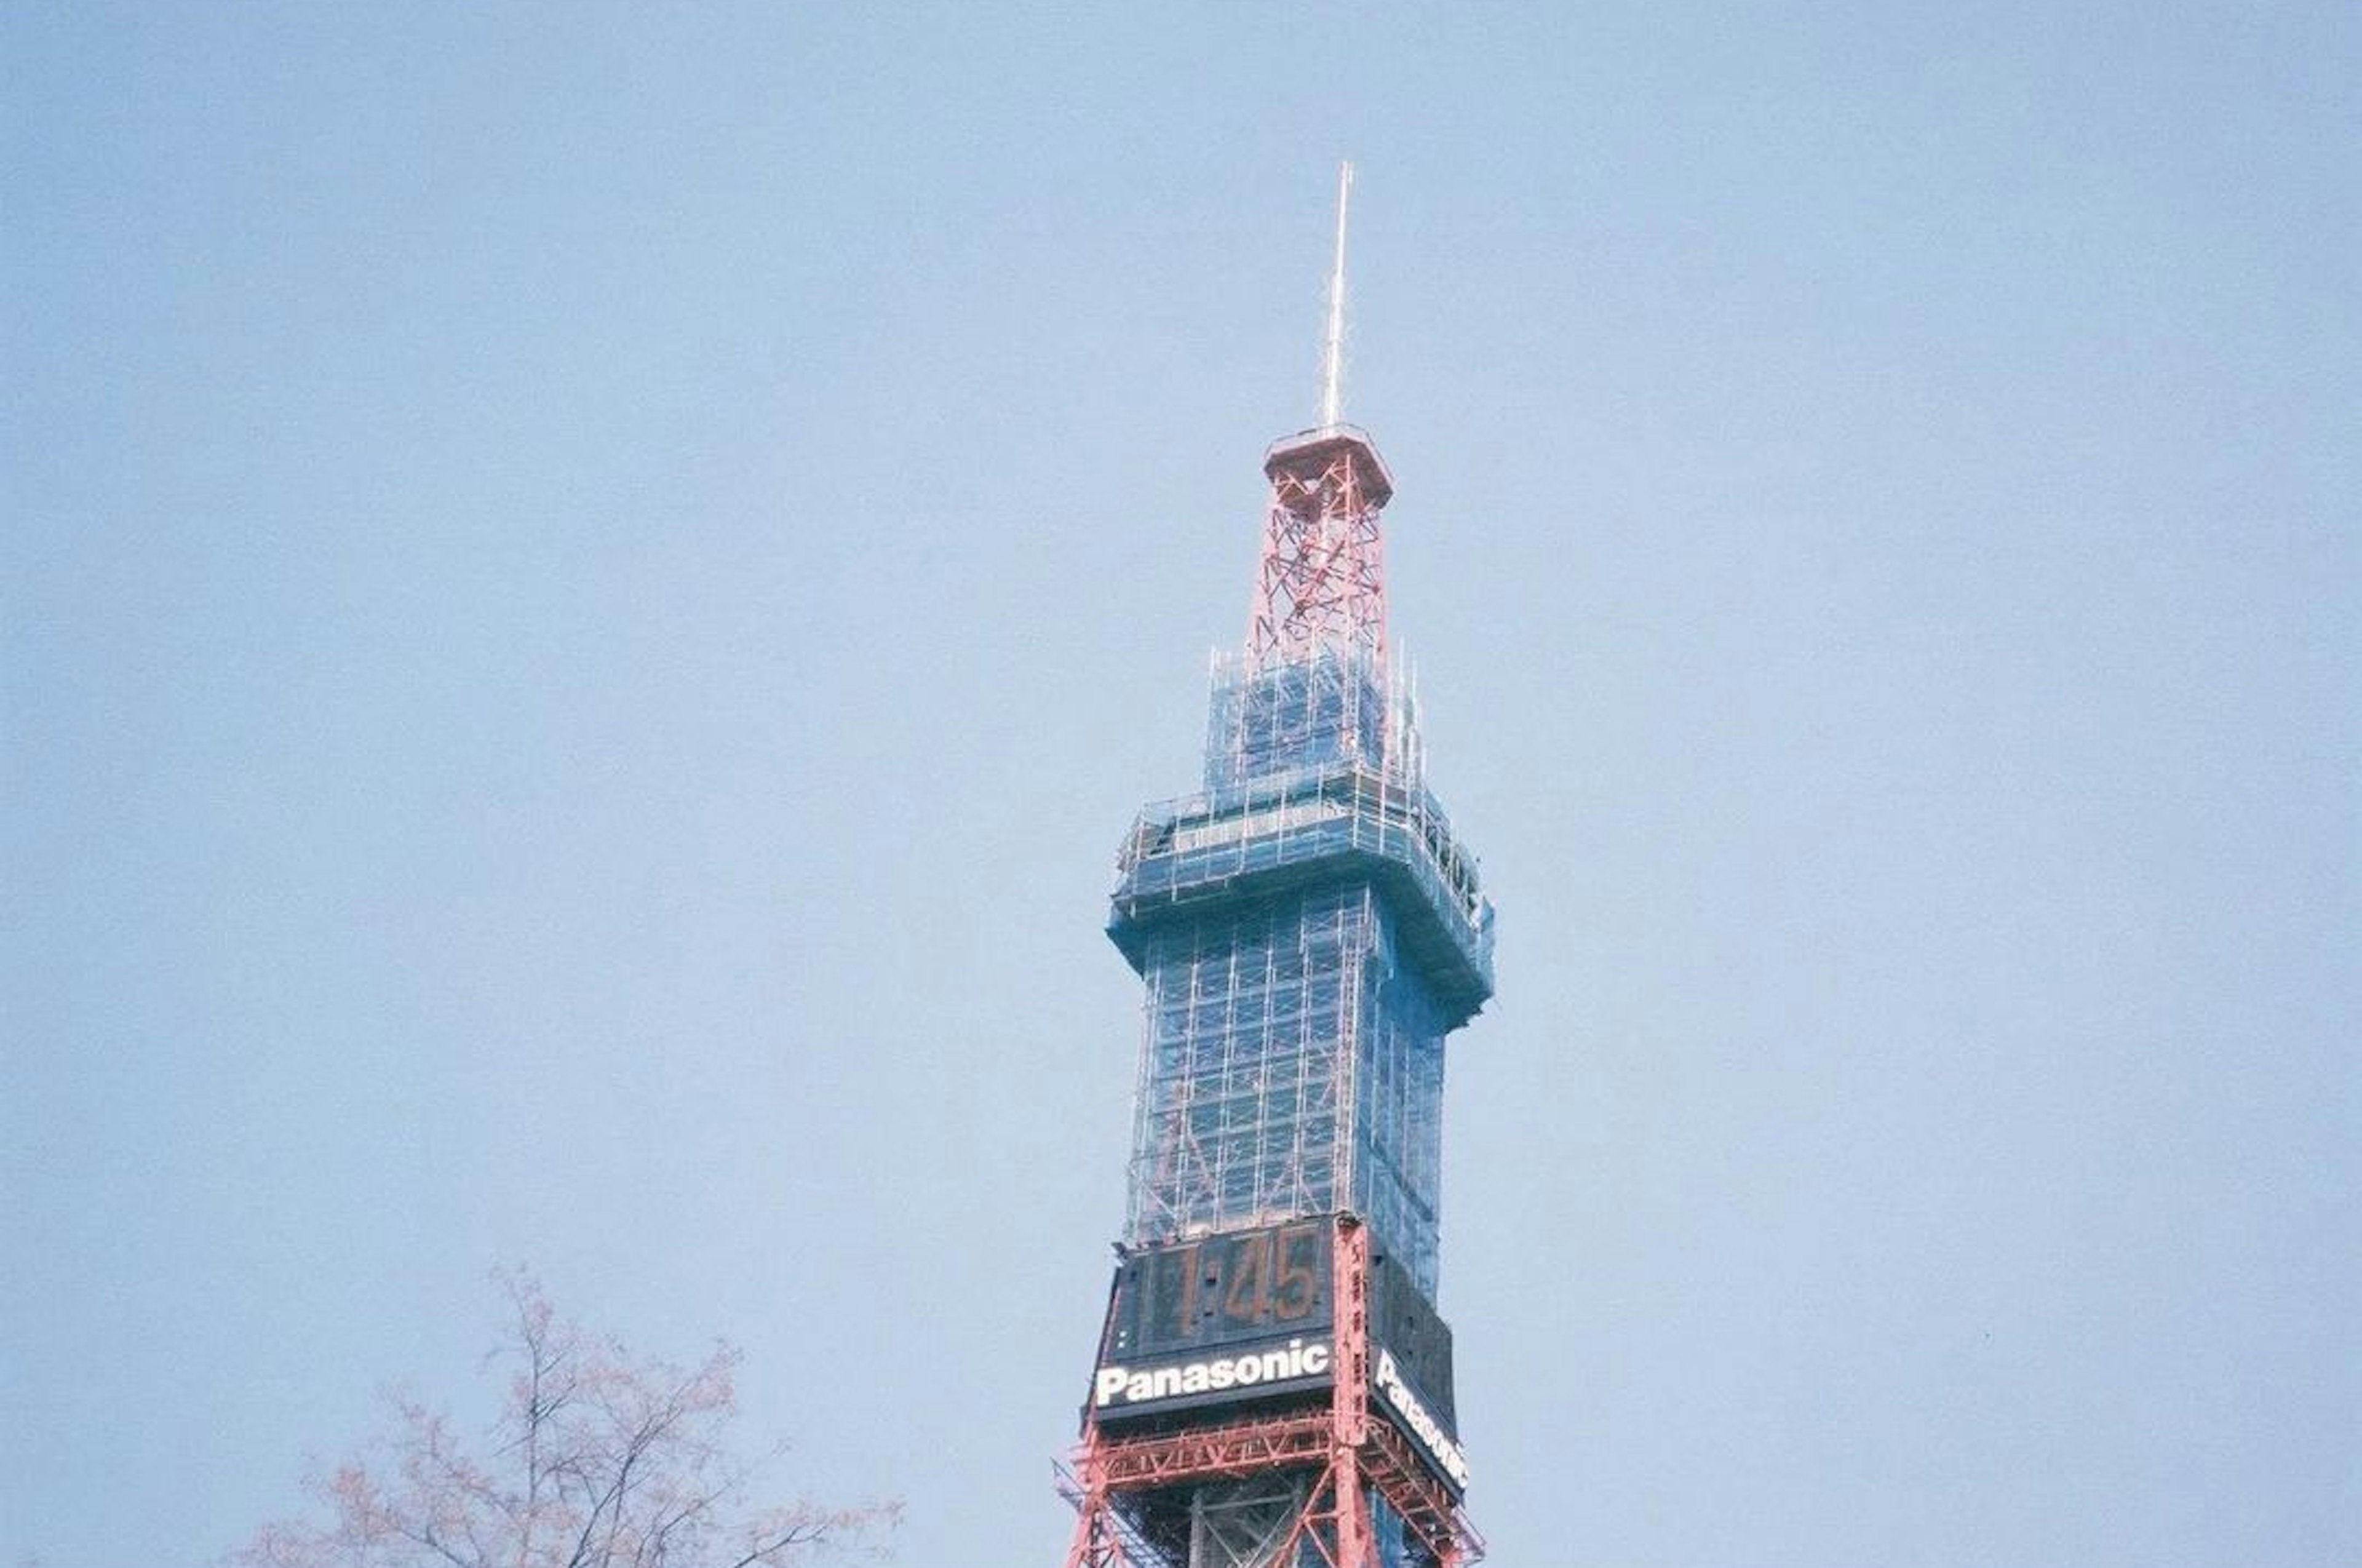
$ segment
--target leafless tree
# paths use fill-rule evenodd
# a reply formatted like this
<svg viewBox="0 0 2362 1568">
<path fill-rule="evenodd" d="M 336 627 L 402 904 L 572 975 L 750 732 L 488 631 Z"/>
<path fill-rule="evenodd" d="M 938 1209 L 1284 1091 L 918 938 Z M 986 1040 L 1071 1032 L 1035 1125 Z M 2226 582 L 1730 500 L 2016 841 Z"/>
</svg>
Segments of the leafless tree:
<svg viewBox="0 0 2362 1568">
<path fill-rule="evenodd" d="M 329 1522 L 288 1521 L 267 1526 L 231 1560 L 242 1568 L 786 1568 L 828 1550 L 877 1551 L 877 1541 L 899 1517 L 899 1505 L 748 1507 L 752 1469 L 723 1446 L 723 1432 L 737 1414 L 733 1381 L 740 1353 L 723 1344 L 695 1367 L 630 1357 L 619 1343 L 557 1315 L 529 1274 L 502 1275 L 516 1320 L 490 1361 L 511 1374 L 500 1412 L 480 1448 L 464 1441 L 446 1417 L 410 1398 L 394 1397 L 395 1418 L 369 1459 L 357 1459 L 307 1484 Z"/>
</svg>

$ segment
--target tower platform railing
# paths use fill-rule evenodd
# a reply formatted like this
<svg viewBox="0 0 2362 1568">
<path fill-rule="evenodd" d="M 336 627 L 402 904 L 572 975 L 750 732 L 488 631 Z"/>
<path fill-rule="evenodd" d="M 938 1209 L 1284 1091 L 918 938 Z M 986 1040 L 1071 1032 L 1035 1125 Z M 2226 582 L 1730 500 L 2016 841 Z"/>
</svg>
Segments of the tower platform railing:
<svg viewBox="0 0 2362 1568">
<path fill-rule="evenodd" d="M 1478 883 L 1474 859 L 1462 848 L 1441 808 L 1422 786 L 1407 787 L 1376 770 L 1353 765 L 1293 771 L 1151 805 L 1139 814 L 1120 852 L 1109 932 L 1131 956 L 1147 931 L 1161 919 L 1221 900 L 1283 891 L 1359 869 L 1392 894 L 1407 950 L 1428 976 L 1454 1024 L 1474 1014 L 1493 990 L 1494 913 Z"/>
</svg>

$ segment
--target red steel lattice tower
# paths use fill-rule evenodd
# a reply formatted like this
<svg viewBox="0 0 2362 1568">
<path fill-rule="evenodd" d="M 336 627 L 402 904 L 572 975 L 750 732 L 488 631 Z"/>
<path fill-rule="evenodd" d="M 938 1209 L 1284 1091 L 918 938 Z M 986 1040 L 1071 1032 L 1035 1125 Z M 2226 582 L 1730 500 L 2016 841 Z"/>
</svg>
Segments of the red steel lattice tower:
<svg viewBox="0 0 2362 1568">
<path fill-rule="evenodd" d="M 1492 994 L 1493 916 L 1468 856 L 1425 783 L 1415 706 L 1387 658 L 1381 515 L 1394 485 L 1369 436 L 1340 420 L 1347 168 L 1341 170 L 1319 425 L 1275 444 L 1264 458 L 1271 493 L 1244 653 L 1215 669 L 1203 790 L 1143 811 L 1123 849 L 1108 931 L 1147 989 L 1126 1227 L 1065 1492 L 1077 1512 L 1066 1568 L 1462 1568 L 1483 1551 L 1461 1505 L 1470 1473 L 1453 1401 L 1451 1331 L 1438 1313 L 1443 1043 Z"/>
<path fill-rule="evenodd" d="M 1278 445 L 1265 462 L 1272 491 L 1247 639 L 1247 657 L 1257 662 L 1301 658 L 1324 646 L 1364 649 L 1383 661 L 1385 637 L 1385 609 L 1380 512 L 1392 494 L 1391 481 L 1366 435 L 1333 425 Z"/>
</svg>

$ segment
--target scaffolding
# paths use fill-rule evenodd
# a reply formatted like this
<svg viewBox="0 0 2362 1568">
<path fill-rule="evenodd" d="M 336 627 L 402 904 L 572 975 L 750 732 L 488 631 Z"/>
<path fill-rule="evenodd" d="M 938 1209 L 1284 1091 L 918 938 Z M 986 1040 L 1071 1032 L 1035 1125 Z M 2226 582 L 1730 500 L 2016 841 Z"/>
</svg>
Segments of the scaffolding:
<svg viewBox="0 0 2362 1568">
<path fill-rule="evenodd" d="M 1213 791 L 1296 771 L 1352 764 L 1406 783 L 1417 779 L 1416 718 L 1407 701 L 1388 701 L 1388 688 L 1407 692 L 1407 681 L 1380 679 L 1374 656 L 1361 649 L 1331 646 L 1284 661 L 1254 661 L 1245 655 L 1216 654 L 1212 665 L 1205 776 L 1205 789 Z"/>
<path fill-rule="evenodd" d="M 1271 1326 L 1267 1249 L 1207 1262 L 1211 1242 L 1123 1263 L 1111 1296 L 1098 1375 L 1148 1385 L 1150 1407 L 1109 1411 L 1104 1381 L 1084 1410 L 1082 1441 L 1062 1488 L 1078 1511 L 1066 1568 L 1468 1568 L 1485 1550 L 1460 1505 L 1468 1468 L 1454 1430 L 1450 1334 L 1432 1307 L 1439 1282 L 1443 1042 L 1493 995 L 1493 914 L 1470 856 L 1428 788 L 1413 685 L 1387 648 L 1381 513 L 1393 494 L 1393 479 L 1366 433 L 1338 422 L 1342 310 L 1343 198 L 1351 171 L 1342 171 L 1321 425 L 1275 443 L 1264 456 L 1271 492 L 1242 652 L 1213 664 L 1201 790 L 1143 810 L 1121 849 L 1108 933 L 1144 981 L 1145 997 L 1124 1246 L 1158 1249 L 1220 1234 L 1238 1249 L 1272 1242 L 1263 1228 L 1333 1216 L 1322 1342 L 1289 1338 L 1326 1362 L 1304 1386 L 1267 1384 L 1223 1363 L 1158 1364 L 1154 1378 L 1201 1378 L 1187 1402 L 1154 1408 L 1154 1381 L 1109 1362 L 1124 1343 L 1235 1349 Z M 1172 1308 L 1187 1326 L 1148 1334 L 1124 1279 L 1169 1257 L 1189 1282 L 1175 1302 L 1220 1296 L 1221 1337 L 1198 1338 L 1213 1309 Z"/>
<path fill-rule="evenodd" d="M 1492 909 L 1477 889 L 1475 867 L 1422 780 L 1415 710 L 1403 682 L 1365 650 L 1330 646 L 1293 660 L 1218 662 L 1210 692 L 1206 791 L 1144 811 L 1124 845 L 1111 932 L 1145 980 L 1145 1015 L 1127 1213 L 1126 1242 L 1144 1245 L 1311 1215 L 1354 1211 L 1431 1298 L 1438 1288 L 1443 1041 L 1491 992 Z"/>
<path fill-rule="evenodd" d="M 1078 1511 L 1065 1568 L 1469 1568 L 1485 1556 L 1485 1543 L 1451 1491 L 1414 1451 L 1411 1439 L 1374 1407 L 1370 1387 L 1372 1235 L 1360 1222 L 1346 1217 L 1336 1223 L 1331 1276 L 1337 1282 L 1336 1375 L 1330 1390 L 1212 1425 L 1185 1423 L 1118 1433 L 1088 1422 L 1072 1469 L 1060 1472 L 1060 1491 Z"/>
</svg>

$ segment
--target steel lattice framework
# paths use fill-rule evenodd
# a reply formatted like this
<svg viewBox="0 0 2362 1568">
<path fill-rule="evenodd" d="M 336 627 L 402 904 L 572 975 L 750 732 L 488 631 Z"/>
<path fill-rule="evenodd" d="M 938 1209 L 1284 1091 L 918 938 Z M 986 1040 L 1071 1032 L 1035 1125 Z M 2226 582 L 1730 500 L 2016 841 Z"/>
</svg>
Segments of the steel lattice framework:
<svg viewBox="0 0 2362 1568">
<path fill-rule="evenodd" d="M 1197 1568 L 1198 1563 L 1377 1568 L 1382 1562 L 1370 1502 L 1382 1501 L 1419 1554 L 1439 1568 L 1468 1568 L 1484 1556 L 1484 1542 L 1457 1503 L 1398 1428 L 1370 1406 L 1369 1238 L 1365 1228 L 1347 1220 L 1336 1231 L 1336 1277 L 1341 1282 L 1335 1388 L 1324 1401 L 1288 1412 L 1132 1438 L 1111 1436 L 1092 1423 L 1075 1455 L 1065 1493 L 1078 1513 L 1065 1568 Z M 1208 1482 L 1241 1482 L 1268 1477 L 1280 1483 L 1230 1511 L 1231 1529 L 1203 1531 L 1204 1504 L 1191 1507 L 1187 1555 L 1177 1554 L 1150 1539 L 1140 1501 Z"/>
<path fill-rule="evenodd" d="M 1380 513 L 1393 493 L 1392 480 L 1367 434 L 1349 425 L 1335 425 L 1276 444 L 1265 457 L 1271 494 L 1246 640 L 1247 657 L 1254 665 L 1306 657 L 1318 649 L 1363 651 L 1383 664 L 1385 649 L 1385 602 Z"/>
<path fill-rule="evenodd" d="M 1451 1331 L 1433 1306 L 1440 1275 L 1440 1113 L 1445 1038 L 1492 996 L 1493 916 L 1469 856 L 1427 784 L 1410 684 L 1389 660 L 1381 516 L 1395 485 L 1369 435 L 1340 421 L 1346 171 L 1342 171 L 1320 425 L 1276 443 L 1264 455 L 1269 496 L 1244 648 L 1213 670 L 1202 792 L 1144 810 L 1121 851 L 1108 933 L 1144 982 L 1145 1002 L 1125 1228 L 1080 1440 L 1061 1488 L 1077 1511 L 1065 1568 L 1467 1568 L 1483 1549 L 1459 1502 L 1470 1474 L 1453 1404 Z"/>
<path fill-rule="evenodd" d="M 1365 434 L 1326 427 L 1276 444 L 1264 462 L 1273 489 L 1248 650 L 1214 669 L 1203 792 L 1144 810 L 1122 850 L 1109 933 L 1144 979 L 1146 1000 L 1124 1246 L 1135 1254 L 1317 1216 L 1337 1219 L 1332 1375 L 1323 1392 L 1111 1429 L 1088 1414 L 1067 1490 L 1078 1510 L 1068 1568 L 1460 1568 L 1482 1552 L 1455 1493 L 1394 1410 L 1373 1409 L 1369 1294 L 1374 1244 L 1427 1301 L 1439 1286 L 1443 1041 L 1492 995 L 1493 916 L 1468 855 L 1426 784 L 1416 707 L 1386 659 L 1380 513 L 1393 481 Z M 1430 1373 L 1449 1404 L 1449 1348 Z"/>
</svg>

